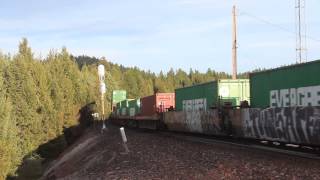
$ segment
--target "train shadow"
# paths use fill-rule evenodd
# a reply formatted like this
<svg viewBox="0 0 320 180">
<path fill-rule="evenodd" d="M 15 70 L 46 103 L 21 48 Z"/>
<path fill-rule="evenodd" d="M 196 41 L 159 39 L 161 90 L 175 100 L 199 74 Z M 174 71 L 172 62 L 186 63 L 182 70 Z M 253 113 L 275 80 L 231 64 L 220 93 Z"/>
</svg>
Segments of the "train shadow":
<svg viewBox="0 0 320 180">
<path fill-rule="evenodd" d="M 63 130 L 63 134 L 45 143 L 40 145 L 37 149 L 30 153 L 24 156 L 23 160 L 21 164 L 18 168 L 15 176 L 8 176 L 7 179 L 10 180 L 30 180 L 39 179 L 42 175 L 45 169 L 49 166 L 51 162 L 59 156 L 64 150 L 75 142 L 85 131 L 89 127 L 95 122 L 91 114 L 94 112 L 95 106 L 95 101 L 84 106 L 79 110 L 78 123 L 77 125 L 69 127 L 65 127 Z"/>
</svg>

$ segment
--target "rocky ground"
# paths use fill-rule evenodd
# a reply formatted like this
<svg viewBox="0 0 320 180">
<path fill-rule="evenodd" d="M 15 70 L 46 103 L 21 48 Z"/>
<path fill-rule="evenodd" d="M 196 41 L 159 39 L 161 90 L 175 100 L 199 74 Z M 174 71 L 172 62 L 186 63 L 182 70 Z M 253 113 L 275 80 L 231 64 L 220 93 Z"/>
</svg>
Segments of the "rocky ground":
<svg viewBox="0 0 320 180">
<path fill-rule="evenodd" d="M 119 127 L 110 126 L 108 131 L 102 134 L 98 130 L 90 129 L 72 146 L 67 149 L 63 154 L 48 167 L 42 179 L 98 179 L 186 179 L 292 179 L 320 179 L 320 161 L 299 158 L 267 152 L 250 150 L 229 145 L 217 144 L 205 144 L 187 141 L 153 133 L 126 129 L 127 136 L 128 140 L 127 145 L 129 152 L 127 153 L 120 136 Z"/>
</svg>

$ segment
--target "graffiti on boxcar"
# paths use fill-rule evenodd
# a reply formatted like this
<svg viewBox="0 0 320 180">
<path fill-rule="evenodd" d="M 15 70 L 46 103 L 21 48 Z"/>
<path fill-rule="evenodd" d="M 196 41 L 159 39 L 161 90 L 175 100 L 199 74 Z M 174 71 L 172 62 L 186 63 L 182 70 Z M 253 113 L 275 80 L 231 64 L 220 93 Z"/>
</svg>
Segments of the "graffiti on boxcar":
<svg viewBox="0 0 320 180">
<path fill-rule="evenodd" d="M 303 144 L 305 143 L 316 144 L 320 144 L 320 107 L 286 107 L 284 108 L 269 108 L 264 110 L 256 109 L 245 109 L 242 111 L 242 115 L 244 126 L 244 133 L 246 137 L 249 137 L 263 139 L 278 141 L 282 141 L 294 143 L 299 143 Z"/>
<path fill-rule="evenodd" d="M 204 134 L 220 134 L 222 133 L 221 124 L 221 119 L 219 117 L 218 111 L 216 110 L 207 110 L 209 111 L 202 112 L 201 119 L 202 129 Z"/>
<path fill-rule="evenodd" d="M 213 110 L 203 111 L 200 110 L 196 111 L 189 111 L 185 112 L 185 121 L 189 132 L 201 133 L 208 134 L 221 134 L 223 133 L 221 129 L 221 120 L 219 117 L 218 112 L 217 110 Z"/>
<path fill-rule="evenodd" d="M 203 132 L 201 122 L 201 111 L 186 111 L 185 121 L 189 130 L 191 131 L 189 132 L 195 132 L 199 133 Z"/>
<path fill-rule="evenodd" d="M 219 135 L 223 134 L 221 126 L 221 120 L 219 117 L 218 111 L 216 110 L 211 110 L 205 111 L 197 110 L 199 111 L 173 112 L 166 112 L 165 115 L 164 121 L 167 126 L 170 130 L 177 131 L 192 132 L 196 133 L 213 134 Z"/>
</svg>

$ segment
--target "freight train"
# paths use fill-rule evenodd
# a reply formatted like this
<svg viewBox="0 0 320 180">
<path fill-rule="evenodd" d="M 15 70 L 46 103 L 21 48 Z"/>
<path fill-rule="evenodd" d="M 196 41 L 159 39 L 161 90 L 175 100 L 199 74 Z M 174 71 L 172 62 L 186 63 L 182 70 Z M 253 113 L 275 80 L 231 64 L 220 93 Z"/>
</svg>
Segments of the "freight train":
<svg viewBox="0 0 320 180">
<path fill-rule="evenodd" d="M 320 147 L 320 60 L 298 64 L 249 74 L 249 79 L 227 80 L 219 80 L 193 86 L 176 89 L 174 93 L 158 93 L 154 95 L 134 100 L 118 99 L 113 112 L 110 118 L 114 123 L 142 128 L 149 128 L 158 129 L 165 128 L 172 131 L 198 133 L 209 135 L 229 136 L 301 145 Z"/>
</svg>

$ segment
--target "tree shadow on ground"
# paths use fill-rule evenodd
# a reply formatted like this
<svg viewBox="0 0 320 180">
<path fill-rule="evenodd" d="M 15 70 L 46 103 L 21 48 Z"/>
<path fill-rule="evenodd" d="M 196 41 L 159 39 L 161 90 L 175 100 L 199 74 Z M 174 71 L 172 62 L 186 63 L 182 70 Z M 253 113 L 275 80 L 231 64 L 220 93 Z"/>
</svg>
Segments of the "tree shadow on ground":
<svg viewBox="0 0 320 180">
<path fill-rule="evenodd" d="M 94 120 L 91 114 L 94 112 L 95 106 L 95 101 L 86 105 L 79 110 L 79 114 L 78 125 L 72 126 L 64 129 L 63 134 L 51 140 L 46 143 L 41 145 L 34 151 L 24 156 L 22 164 L 18 168 L 16 172 L 16 176 L 10 176 L 6 178 L 9 180 L 30 180 L 39 179 L 48 165 L 62 153 L 66 148 L 74 143 L 85 131 L 89 127 L 93 124 Z"/>
</svg>

